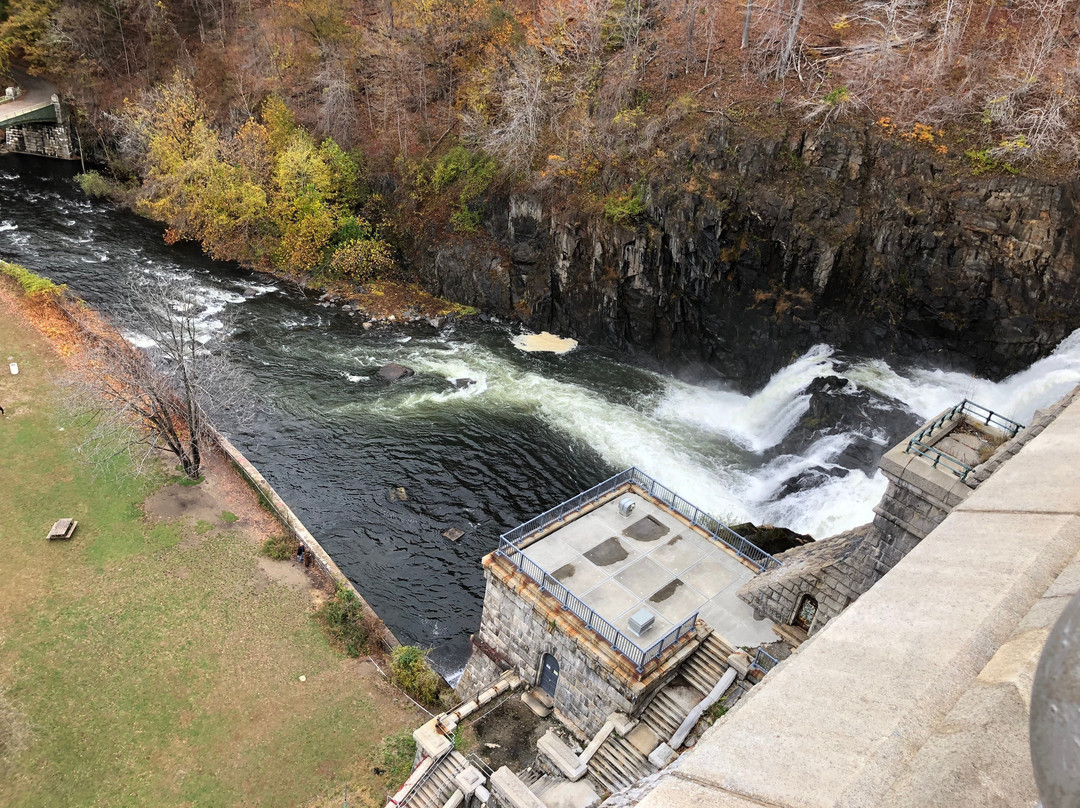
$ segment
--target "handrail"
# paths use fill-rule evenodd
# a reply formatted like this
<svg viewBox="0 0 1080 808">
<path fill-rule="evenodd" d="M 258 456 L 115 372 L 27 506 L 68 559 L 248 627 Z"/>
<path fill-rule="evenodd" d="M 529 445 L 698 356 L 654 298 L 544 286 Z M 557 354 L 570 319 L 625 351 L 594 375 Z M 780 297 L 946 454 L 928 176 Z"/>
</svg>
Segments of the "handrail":
<svg viewBox="0 0 1080 808">
<path fill-rule="evenodd" d="M 568 610 L 585 622 L 586 627 L 603 637 L 613 648 L 635 664 L 639 674 L 647 663 L 657 658 L 680 638 L 693 629 L 697 619 L 697 612 L 685 620 L 648 648 L 644 648 L 598 614 L 530 557 L 521 546 L 527 538 L 581 511 L 586 505 L 598 503 L 602 497 L 626 485 L 636 486 L 686 518 L 761 571 L 780 565 L 776 559 L 747 540 L 710 515 L 678 496 L 672 491 L 633 466 L 501 535 L 498 554 L 512 562 Z"/>
<path fill-rule="evenodd" d="M 777 559 L 731 529 L 719 520 L 676 494 L 634 466 L 615 475 L 582 493 L 565 501 L 501 535 L 500 547 L 504 542 L 517 546 L 526 538 L 580 511 L 585 505 L 598 503 L 600 498 L 627 484 L 634 484 L 672 510 L 689 519 L 692 525 L 703 528 L 713 538 L 762 571 L 781 565 Z"/>
<path fill-rule="evenodd" d="M 965 399 L 923 426 L 920 430 L 909 437 L 905 453 L 918 455 L 931 461 L 934 467 L 943 466 L 964 481 L 975 468 L 925 442 L 939 430 L 962 414 L 967 414 L 989 426 L 1002 430 L 1010 438 L 1014 437 L 1024 426 L 981 405 Z"/>
<path fill-rule="evenodd" d="M 751 669 L 756 669 L 760 671 L 764 674 L 768 674 L 779 663 L 778 659 L 759 647 L 751 664 Z"/>
</svg>

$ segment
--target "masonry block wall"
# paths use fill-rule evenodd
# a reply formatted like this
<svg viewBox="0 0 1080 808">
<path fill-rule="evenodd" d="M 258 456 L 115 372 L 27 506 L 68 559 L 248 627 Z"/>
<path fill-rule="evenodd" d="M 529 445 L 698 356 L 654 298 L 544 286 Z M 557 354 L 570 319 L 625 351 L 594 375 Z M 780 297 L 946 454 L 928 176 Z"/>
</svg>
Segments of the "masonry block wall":
<svg viewBox="0 0 1080 808">
<path fill-rule="evenodd" d="M 767 616 L 776 623 L 792 625 L 805 595 L 813 596 L 817 603 L 817 613 L 809 629 L 810 635 L 819 630 L 876 580 L 872 558 L 874 545 L 871 526 L 867 525 L 820 541 L 794 548 L 778 555 L 782 565 L 757 575 L 740 589 L 739 596 L 755 609 L 755 616 Z"/>
<path fill-rule="evenodd" d="M 559 663 L 560 675 L 554 698 L 554 707 L 560 719 L 584 739 L 593 737 L 613 711 L 634 715 L 653 690 L 642 689 L 627 672 L 628 662 L 620 664 L 599 637 L 586 630 L 579 632 L 571 626 L 572 619 L 558 607 L 547 603 L 548 598 L 521 573 L 509 574 L 489 557 L 485 562 L 486 591 L 480 629 L 474 641 L 474 650 L 457 689 L 459 696 L 473 695 L 466 692 L 499 668 L 491 659 L 492 655 L 514 669 L 526 682 L 538 684 L 543 655 L 549 652 Z"/>
<path fill-rule="evenodd" d="M 60 99 L 54 95 L 53 104 L 57 120 L 55 124 L 37 123 L 21 124 L 5 128 L 5 147 L 13 151 L 63 159 L 71 159 L 76 155 L 68 119 Z"/>
</svg>

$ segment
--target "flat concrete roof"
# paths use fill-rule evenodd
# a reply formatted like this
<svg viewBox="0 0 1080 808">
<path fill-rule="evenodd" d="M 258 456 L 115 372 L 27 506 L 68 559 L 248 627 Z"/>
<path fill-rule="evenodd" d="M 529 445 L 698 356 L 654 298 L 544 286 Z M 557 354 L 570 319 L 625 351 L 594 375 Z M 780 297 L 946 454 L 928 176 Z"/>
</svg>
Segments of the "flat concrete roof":
<svg viewBox="0 0 1080 808">
<path fill-rule="evenodd" d="M 529 545 L 521 551 L 612 625 L 646 649 L 695 613 L 732 645 L 753 647 L 776 640 L 770 620 L 754 620 L 753 609 L 737 597 L 737 590 L 756 574 L 732 553 L 694 530 L 669 511 L 636 493 L 625 493 Z M 653 626 L 640 636 L 627 627 L 631 616 L 645 608 L 655 616 Z M 620 515 L 617 503 L 630 497 L 636 505 L 628 518 Z"/>
</svg>

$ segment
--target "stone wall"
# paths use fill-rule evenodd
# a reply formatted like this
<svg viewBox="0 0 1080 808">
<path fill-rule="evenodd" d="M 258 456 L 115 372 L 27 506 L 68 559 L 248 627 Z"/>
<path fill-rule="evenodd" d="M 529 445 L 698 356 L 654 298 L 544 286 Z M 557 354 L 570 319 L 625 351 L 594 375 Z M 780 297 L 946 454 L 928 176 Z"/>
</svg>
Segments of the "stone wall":
<svg viewBox="0 0 1080 808">
<path fill-rule="evenodd" d="M 475 636 L 472 639 L 472 652 L 463 673 L 454 688 L 459 698 L 463 701 L 469 701 L 498 678 L 503 672 L 511 667 L 508 661 L 497 659 L 495 654 L 481 645 Z"/>
<path fill-rule="evenodd" d="M 611 712 L 631 713 L 634 707 L 617 682 L 599 661 L 584 652 L 580 645 L 556 628 L 554 617 L 540 602 L 531 603 L 509 587 L 489 566 L 485 565 L 487 584 L 480 629 L 477 640 L 507 659 L 522 678 L 530 684 L 538 684 L 542 659 L 545 653 L 551 653 L 560 665 L 560 676 L 554 699 L 554 708 L 565 723 L 584 738 L 590 738 L 600 729 Z M 476 666 L 489 667 L 478 658 L 486 655 L 474 653 L 462 678 L 479 679 L 469 668 Z"/>
<path fill-rule="evenodd" d="M 813 635 L 877 580 L 874 562 L 875 530 L 868 525 L 817 542 L 795 548 L 777 556 L 782 565 L 766 571 L 752 579 L 740 589 L 739 596 L 755 609 L 755 617 L 767 616 L 776 623 L 789 625 L 793 623 L 804 596 L 811 595 L 817 602 L 818 608 L 808 633 Z"/>
<path fill-rule="evenodd" d="M 35 123 L 10 126 L 5 128 L 5 147 L 12 151 L 62 159 L 73 159 L 77 153 L 74 147 L 68 118 L 59 97 L 54 94 L 53 104 L 57 119 L 56 124 Z"/>
<path fill-rule="evenodd" d="M 501 667 L 513 668 L 530 686 L 539 683 L 543 655 L 549 653 L 560 663 L 560 677 L 553 701 L 558 719 L 585 741 L 592 738 L 614 711 L 634 716 L 643 708 L 653 693 L 674 676 L 678 666 L 700 643 L 694 633 L 645 674 L 639 674 L 634 665 L 568 611 L 507 560 L 492 554 L 483 559 L 487 584 L 480 629 L 474 640 L 474 649 L 456 692 L 462 697 Z"/>
</svg>

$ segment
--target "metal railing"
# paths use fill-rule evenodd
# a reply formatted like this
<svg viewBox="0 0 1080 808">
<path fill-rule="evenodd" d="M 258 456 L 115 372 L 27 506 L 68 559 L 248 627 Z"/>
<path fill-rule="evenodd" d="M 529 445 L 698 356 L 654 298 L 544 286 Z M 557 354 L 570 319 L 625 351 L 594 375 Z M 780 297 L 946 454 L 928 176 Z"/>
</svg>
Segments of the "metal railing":
<svg viewBox="0 0 1080 808">
<path fill-rule="evenodd" d="M 762 648 L 759 647 L 751 664 L 751 669 L 755 669 L 760 671 L 764 674 L 768 674 L 780 661 L 767 652 Z"/>
<path fill-rule="evenodd" d="M 634 466 L 573 497 L 500 536 L 500 551 L 506 545 L 520 546 L 523 540 L 575 514 L 587 505 L 598 503 L 601 498 L 628 484 L 636 486 L 689 520 L 693 526 L 701 527 L 715 540 L 721 543 L 757 568 L 759 572 L 779 566 L 780 562 L 772 556 L 732 530 L 722 522 L 676 494 Z"/>
<path fill-rule="evenodd" d="M 945 411 L 910 437 L 905 452 L 918 455 L 932 462 L 933 467 L 943 466 L 964 481 L 975 468 L 925 442 L 937 432 L 963 414 L 1004 432 L 1008 438 L 1012 438 L 1022 429 L 1023 425 L 964 398 L 960 403 Z"/>
<path fill-rule="evenodd" d="M 610 646 L 633 662 L 640 673 L 647 663 L 659 657 L 685 634 L 692 630 L 699 615 L 695 613 L 647 648 L 643 648 L 596 612 L 525 553 L 521 546 L 529 537 L 581 511 L 586 505 L 598 503 L 601 498 L 628 484 L 636 486 L 686 518 L 760 570 L 780 565 L 776 559 L 733 531 L 721 522 L 675 494 L 670 490 L 636 468 L 630 468 L 501 535 L 498 553 L 513 563 L 569 611 L 585 622 L 586 627 L 600 635 Z"/>
</svg>

